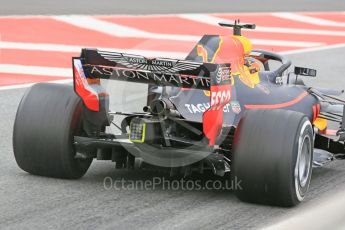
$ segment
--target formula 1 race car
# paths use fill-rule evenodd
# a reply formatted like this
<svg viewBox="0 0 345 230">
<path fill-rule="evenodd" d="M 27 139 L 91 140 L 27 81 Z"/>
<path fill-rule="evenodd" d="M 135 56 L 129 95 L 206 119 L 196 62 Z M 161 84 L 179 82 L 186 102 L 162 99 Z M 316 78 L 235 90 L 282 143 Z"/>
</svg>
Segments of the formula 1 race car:
<svg viewBox="0 0 345 230">
<path fill-rule="evenodd" d="M 74 86 L 44 83 L 36 84 L 27 90 L 19 106 L 14 124 L 13 145 L 15 158 L 20 168 L 29 173 L 51 177 L 74 179 L 83 177 L 94 158 L 116 162 L 116 168 L 132 168 L 139 162 L 169 169 L 173 173 L 180 172 L 187 176 L 194 171 L 212 170 L 213 174 L 235 178 L 241 182 L 241 188 L 234 191 L 237 197 L 244 201 L 284 206 L 294 206 L 303 200 L 308 190 L 313 167 L 321 166 L 334 159 L 342 158 L 345 154 L 345 101 L 337 97 L 344 91 L 319 89 L 306 86 L 301 77 L 316 77 L 316 70 L 296 66 L 292 72 L 287 71 L 292 63 L 286 58 L 276 53 L 260 50 L 253 50 L 250 40 L 240 34 L 242 29 L 255 29 L 255 24 L 220 23 L 221 27 L 233 27 L 233 35 L 205 35 L 184 60 L 165 58 L 147 58 L 142 56 L 95 49 L 83 49 L 80 57 L 73 58 Z M 140 105 L 140 111 L 124 111 L 124 107 Z M 143 88 L 145 96 L 135 96 Z"/>
</svg>

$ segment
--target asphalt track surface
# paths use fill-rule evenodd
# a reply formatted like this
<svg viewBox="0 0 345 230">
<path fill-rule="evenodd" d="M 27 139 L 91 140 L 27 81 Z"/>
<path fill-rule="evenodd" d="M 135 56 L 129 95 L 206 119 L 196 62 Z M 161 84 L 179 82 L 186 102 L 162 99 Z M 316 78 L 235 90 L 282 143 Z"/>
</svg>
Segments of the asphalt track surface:
<svg viewBox="0 0 345 230">
<path fill-rule="evenodd" d="M 80 180 L 74 181 L 44 178 L 30 175 L 20 170 L 16 165 L 12 150 L 12 130 L 16 109 L 25 89 L 0 90 L 0 152 L 1 156 L 0 167 L 0 229 L 155 229 L 254 229 L 267 226 L 288 216 L 299 214 L 306 205 L 311 206 L 323 198 L 331 195 L 342 190 L 345 184 L 345 161 L 337 161 L 332 163 L 324 168 L 314 170 L 310 190 L 304 203 L 295 208 L 289 209 L 242 203 L 235 198 L 231 191 L 216 190 L 186 191 L 182 189 L 175 190 L 167 190 L 160 186 L 153 190 L 124 190 L 106 189 L 103 185 L 104 178 L 109 176 L 115 180 L 123 178 L 134 181 L 145 180 L 150 180 L 154 177 L 163 177 L 168 175 L 160 172 L 115 170 L 113 164 L 109 162 L 94 161 L 88 173 Z M 299 54 L 289 55 L 295 64 L 318 68 L 319 78 L 306 80 L 313 86 L 330 87 L 340 89 L 345 87 L 344 69 L 345 65 L 345 48 L 337 48 Z M 32 10 L 30 5 L 18 4 L 13 0 L 10 4 L 2 5 L 0 9 L 2 14 L 53 14 L 84 13 L 99 14 L 103 12 L 89 2 L 83 1 L 66 11 L 61 6 L 47 5 L 36 11 Z M 188 11 L 193 12 L 191 8 L 177 9 L 171 6 L 171 11 L 145 10 L 145 5 L 139 4 L 139 10 L 134 12 L 132 7 L 125 7 L 120 13 L 103 6 L 105 14 L 125 13 L 167 13 Z M 314 1 L 306 10 L 342 10 L 340 0 L 336 3 L 324 5 L 318 1 Z M 279 7 L 259 9 L 254 7 L 238 10 L 245 11 L 274 10 L 283 11 L 283 2 Z M 197 12 L 219 11 L 223 8 L 214 9 L 204 8 L 200 4 Z M 195 181 L 204 177 L 195 176 L 191 179 Z M 298 9 L 290 5 L 289 11 Z M 208 175 L 206 179 L 218 179 Z M 305 2 L 298 4 L 301 8 Z"/>
<path fill-rule="evenodd" d="M 47 14 L 51 15 L 54 14 L 121 14 L 161 14 L 184 13 L 199 13 L 222 12 L 260 12 L 283 11 L 328 11 L 341 10 L 345 9 L 345 2 L 340 0 L 285 0 L 221 0 L 170 0 L 125 0 L 77 0 L 69 1 L 65 0 L 61 1 L 32 0 L 29 2 L 25 0 L 15 0 L 11 1 L 5 0 L 1 0 L 0 15 L 15 15 L 28 14 L 32 15 Z"/>
</svg>

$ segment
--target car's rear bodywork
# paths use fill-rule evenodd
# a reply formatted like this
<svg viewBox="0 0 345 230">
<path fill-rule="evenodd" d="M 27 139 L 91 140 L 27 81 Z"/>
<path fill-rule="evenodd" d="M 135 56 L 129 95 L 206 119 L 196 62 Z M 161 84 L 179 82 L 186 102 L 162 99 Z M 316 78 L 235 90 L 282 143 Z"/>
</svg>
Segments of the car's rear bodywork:
<svg viewBox="0 0 345 230">
<path fill-rule="evenodd" d="M 149 163 L 166 167 L 186 166 L 210 157 L 226 159 L 230 154 L 233 143 L 233 136 L 239 121 L 246 110 L 261 109 L 285 109 L 304 113 L 314 125 L 320 140 L 319 148 L 330 151 L 324 140 L 324 134 L 331 134 L 327 124 L 327 119 L 343 124 L 332 137 L 325 137 L 329 141 L 339 138 L 334 143 L 343 152 L 344 130 L 343 101 L 318 90 L 293 81 L 298 79 L 287 79 L 287 83 L 283 82 L 284 74 L 292 63 L 281 55 L 261 50 L 251 51 L 245 38 L 240 36 L 205 35 L 186 58 L 185 60 L 158 58 L 149 59 L 142 56 L 92 49 L 83 49 L 80 57 L 73 59 L 75 91 L 82 99 L 86 108 L 84 116 L 91 122 L 84 123 L 89 137 L 76 137 L 76 144 L 80 149 L 95 148 L 109 152 L 111 148 L 122 148 L 124 152 L 141 157 Z M 148 84 L 148 95 L 160 86 L 161 91 L 153 97 L 148 97 L 148 105 L 143 105 L 144 113 L 124 113 L 120 111 L 109 111 L 108 105 L 109 93 L 102 87 L 101 80 L 115 80 Z M 126 115 L 120 127 L 123 135 L 113 136 L 104 134 L 102 128 L 105 124 L 110 125 L 113 115 Z M 271 70 L 268 63 L 273 60 L 281 63 L 278 68 Z M 325 107 L 325 98 L 332 99 Z M 303 67 L 301 71 L 313 71 Z M 224 165 L 220 171 L 225 170 L 228 165 Z M 131 129 L 127 134 L 126 125 Z M 337 110 L 329 113 L 330 108 Z"/>
<path fill-rule="evenodd" d="M 18 165 L 25 171 L 33 174 L 61 178 L 77 179 L 85 174 L 94 158 L 114 161 L 117 168 L 135 168 L 136 162 L 143 162 L 170 170 L 170 174 L 190 175 L 194 171 L 202 172 L 207 169 L 220 176 L 229 175 L 236 181 L 240 181 L 244 187 L 234 189 L 235 194 L 240 200 L 283 206 L 294 206 L 303 200 L 308 190 L 313 166 L 321 166 L 337 158 L 345 158 L 345 101 L 337 97 L 344 91 L 321 89 L 306 86 L 300 77 L 316 77 L 316 70 L 296 66 L 293 72 L 288 72 L 291 62 L 280 54 L 259 50 L 253 51 L 251 42 L 241 34 L 241 28 L 254 29 L 255 24 L 241 24 L 236 20 L 235 23 L 219 23 L 234 28 L 233 36 L 205 35 L 184 60 L 165 58 L 147 58 L 142 56 L 94 49 L 83 49 L 80 57 L 73 58 L 74 91 L 70 85 L 47 84 L 37 84 L 28 89 L 19 105 L 14 125 L 13 140 L 14 155 Z M 132 110 L 134 104 L 142 107 Z"/>
</svg>

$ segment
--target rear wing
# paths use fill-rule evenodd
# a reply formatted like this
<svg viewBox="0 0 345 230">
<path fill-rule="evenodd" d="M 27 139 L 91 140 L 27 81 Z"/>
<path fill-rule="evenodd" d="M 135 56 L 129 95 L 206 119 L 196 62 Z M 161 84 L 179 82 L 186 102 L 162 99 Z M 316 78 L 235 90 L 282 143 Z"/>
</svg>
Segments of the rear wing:
<svg viewBox="0 0 345 230">
<path fill-rule="evenodd" d="M 150 59 L 142 56 L 94 49 L 83 49 L 80 57 L 74 59 L 74 63 L 80 61 L 86 78 L 95 79 L 95 78 L 133 82 L 151 84 L 162 86 L 172 86 L 184 88 L 189 88 L 209 90 L 211 85 L 211 79 L 217 76 L 217 72 L 221 68 L 227 67 L 230 68 L 230 64 L 215 64 L 165 58 L 156 58 Z"/>
<path fill-rule="evenodd" d="M 214 145 L 217 138 L 221 130 L 223 122 L 223 108 L 231 99 L 231 68 L 230 64 L 219 64 L 205 63 L 186 60 L 181 60 L 165 58 L 155 58 L 151 59 L 138 55 L 127 54 L 115 52 L 92 49 L 83 49 L 80 57 L 73 59 L 73 71 L 75 92 L 79 95 L 88 109 L 96 112 L 100 111 L 100 97 L 105 92 L 99 92 L 100 79 L 104 79 L 124 81 L 175 87 L 208 90 L 210 91 L 210 107 L 203 115 L 203 131 L 205 135 L 209 140 L 209 145 Z"/>
</svg>

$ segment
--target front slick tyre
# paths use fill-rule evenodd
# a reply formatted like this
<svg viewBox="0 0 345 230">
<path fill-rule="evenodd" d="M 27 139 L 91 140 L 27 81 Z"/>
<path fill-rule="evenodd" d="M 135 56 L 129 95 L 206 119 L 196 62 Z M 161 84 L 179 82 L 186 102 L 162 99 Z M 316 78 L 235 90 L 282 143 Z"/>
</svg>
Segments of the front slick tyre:
<svg viewBox="0 0 345 230">
<path fill-rule="evenodd" d="M 236 131 L 235 138 L 235 149 L 233 161 L 233 176 L 237 181 L 241 181 L 241 188 L 236 189 L 235 193 L 238 198 L 243 201 L 289 207 L 297 205 L 303 200 L 307 192 L 311 178 L 313 153 L 313 129 L 311 123 L 304 114 L 292 111 L 282 110 L 251 110 L 246 112 L 239 125 Z"/>
<path fill-rule="evenodd" d="M 82 134 L 82 124 L 81 119 L 82 103 L 78 96 L 74 93 L 72 86 L 56 84 L 41 83 L 33 86 L 26 91 L 19 105 L 15 119 L 13 137 L 13 148 L 16 161 L 19 167 L 25 171 L 32 174 L 50 177 L 72 179 L 76 179 L 81 177 L 85 174 L 93 159 L 80 160 L 75 158 L 75 152 L 73 144 L 73 136 Z"/>
</svg>

